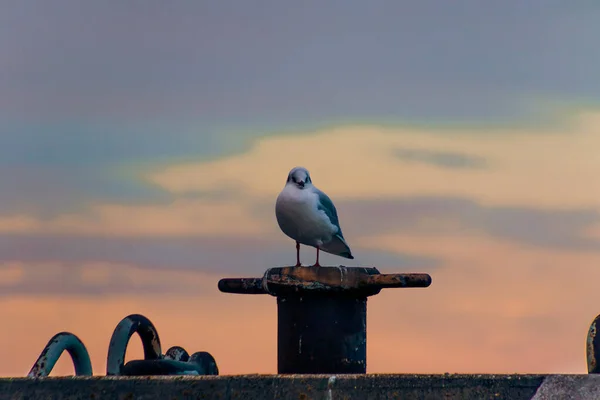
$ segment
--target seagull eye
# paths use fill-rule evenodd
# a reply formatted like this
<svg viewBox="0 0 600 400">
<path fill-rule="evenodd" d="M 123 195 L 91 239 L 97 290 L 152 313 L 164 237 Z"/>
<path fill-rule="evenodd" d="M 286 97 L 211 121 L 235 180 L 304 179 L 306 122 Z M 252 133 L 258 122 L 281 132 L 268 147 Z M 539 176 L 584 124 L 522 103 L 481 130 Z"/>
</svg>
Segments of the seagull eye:
<svg viewBox="0 0 600 400">
<path fill-rule="evenodd" d="M 294 183 L 296 183 L 296 179 L 295 176 L 292 176 L 292 179 Z"/>
</svg>

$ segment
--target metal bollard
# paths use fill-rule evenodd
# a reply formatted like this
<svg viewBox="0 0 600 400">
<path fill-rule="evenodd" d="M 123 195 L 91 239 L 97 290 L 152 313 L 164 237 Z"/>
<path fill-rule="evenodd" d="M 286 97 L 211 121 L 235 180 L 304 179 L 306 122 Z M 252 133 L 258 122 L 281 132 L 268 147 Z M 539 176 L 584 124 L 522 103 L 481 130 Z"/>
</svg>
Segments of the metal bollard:
<svg viewBox="0 0 600 400">
<path fill-rule="evenodd" d="M 277 297 L 278 315 L 278 374 L 295 374 L 366 373 L 366 298 L 377 294 L 384 288 L 428 287 L 431 283 L 431 277 L 427 274 L 380 274 L 376 268 L 339 267 L 280 267 L 268 269 L 262 278 L 220 279 L 218 286 L 220 291 L 227 293 L 250 294 L 268 294 Z"/>
<path fill-rule="evenodd" d="M 27 376 L 33 378 L 45 377 L 49 375 L 60 357 L 65 350 L 69 353 L 73 362 L 76 376 L 92 376 L 92 367 L 89 354 L 83 342 L 74 334 L 67 332 L 61 332 L 51 338 L 32 367 Z"/>
<path fill-rule="evenodd" d="M 139 376 L 158 375 L 218 375 L 218 369 L 215 359 L 208 352 L 196 352 L 190 357 L 186 350 L 179 346 L 172 346 L 165 355 L 161 354 L 160 338 L 156 329 L 149 319 L 139 314 L 133 314 L 120 321 L 114 331 L 110 342 L 107 359 L 107 375 Z M 134 333 L 138 333 L 143 344 L 144 360 L 134 360 L 124 363 L 127 346 L 131 337 Z"/>
</svg>

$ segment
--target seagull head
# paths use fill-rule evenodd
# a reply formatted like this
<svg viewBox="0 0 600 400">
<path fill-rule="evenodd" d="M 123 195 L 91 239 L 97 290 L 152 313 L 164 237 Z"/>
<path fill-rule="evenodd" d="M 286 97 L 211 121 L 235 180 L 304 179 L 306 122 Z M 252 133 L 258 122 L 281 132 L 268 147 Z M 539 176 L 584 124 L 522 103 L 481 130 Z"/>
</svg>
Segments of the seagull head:
<svg viewBox="0 0 600 400">
<path fill-rule="evenodd" d="M 289 172 L 286 184 L 291 184 L 295 186 L 300 189 L 304 189 L 306 185 L 312 183 L 309 172 L 306 168 L 302 167 L 295 167 Z"/>
</svg>

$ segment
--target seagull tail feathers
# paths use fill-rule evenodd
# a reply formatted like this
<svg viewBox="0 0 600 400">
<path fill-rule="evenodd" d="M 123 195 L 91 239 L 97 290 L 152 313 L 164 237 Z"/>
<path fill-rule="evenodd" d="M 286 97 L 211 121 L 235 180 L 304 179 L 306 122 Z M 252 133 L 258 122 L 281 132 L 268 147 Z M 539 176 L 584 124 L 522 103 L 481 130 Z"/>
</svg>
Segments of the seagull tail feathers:
<svg viewBox="0 0 600 400">
<path fill-rule="evenodd" d="M 322 245 L 320 248 L 322 251 L 349 259 L 354 259 L 354 258 L 348 245 L 344 239 L 341 235 L 338 234 L 333 237 L 331 241 L 326 244 Z"/>
</svg>

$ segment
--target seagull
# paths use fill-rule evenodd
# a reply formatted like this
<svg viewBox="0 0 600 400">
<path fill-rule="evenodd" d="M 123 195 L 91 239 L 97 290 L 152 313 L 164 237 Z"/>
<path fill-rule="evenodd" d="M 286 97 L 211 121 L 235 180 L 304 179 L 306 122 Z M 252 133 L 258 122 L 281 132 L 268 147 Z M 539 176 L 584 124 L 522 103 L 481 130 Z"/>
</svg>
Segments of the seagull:
<svg viewBox="0 0 600 400">
<path fill-rule="evenodd" d="M 319 250 L 349 259 L 354 259 L 350 249 L 343 236 L 340 226 L 336 209 L 330 198 L 324 193 L 313 185 L 308 169 L 301 167 L 295 167 L 289 172 L 285 186 L 277 197 L 275 209 L 276 217 L 280 228 L 284 234 L 296 241 L 297 267 L 301 266 L 299 256 L 300 244 L 315 247 L 317 250 L 315 267 L 320 267 L 319 260 Z"/>
</svg>

